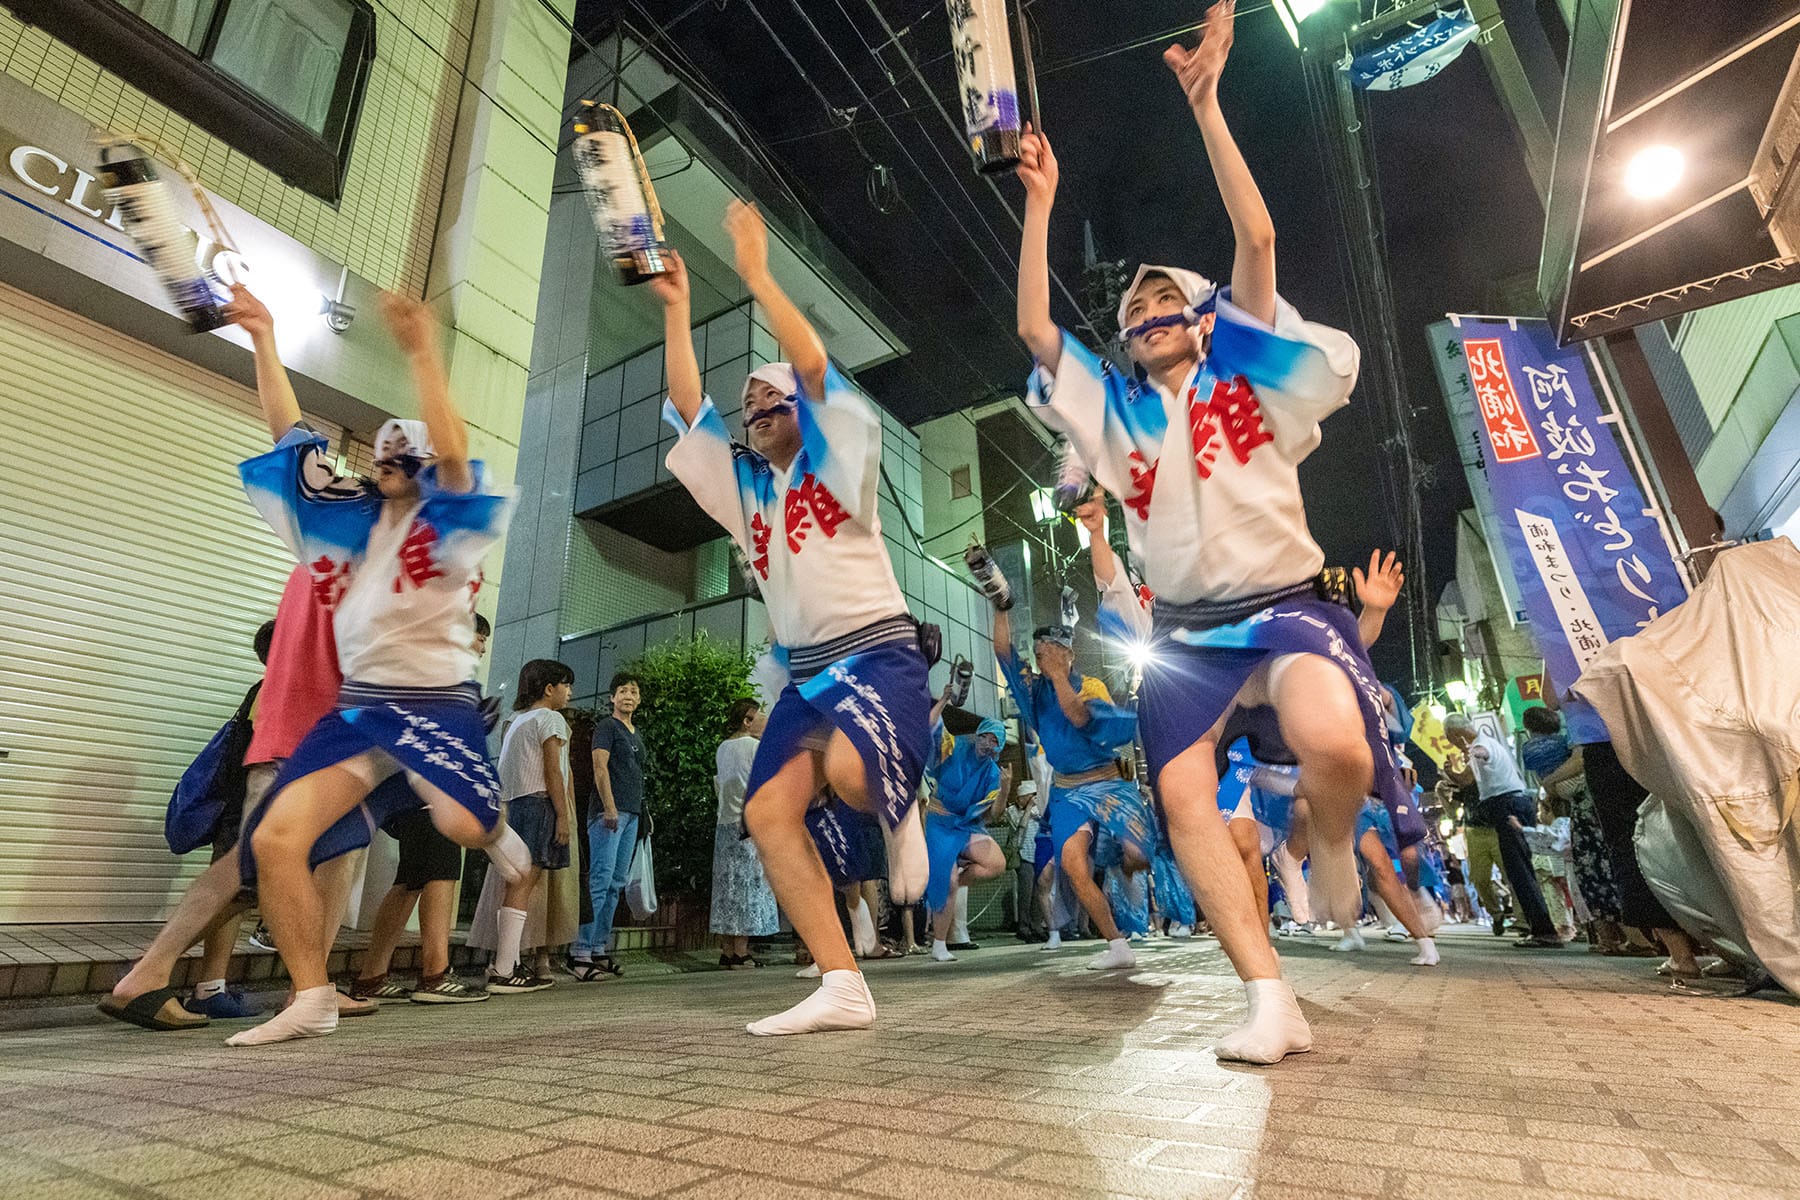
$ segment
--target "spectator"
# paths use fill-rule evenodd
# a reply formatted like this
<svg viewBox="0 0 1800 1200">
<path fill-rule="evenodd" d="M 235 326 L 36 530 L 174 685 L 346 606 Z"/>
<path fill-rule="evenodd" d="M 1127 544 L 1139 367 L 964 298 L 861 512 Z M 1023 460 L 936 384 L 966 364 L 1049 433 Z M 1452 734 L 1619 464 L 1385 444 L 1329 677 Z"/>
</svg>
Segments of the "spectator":
<svg viewBox="0 0 1800 1200">
<path fill-rule="evenodd" d="M 721 938 L 720 966 L 727 969 L 748 969 L 762 965 L 749 954 L 749 939 L 774 934 L 779 928 L 778 910 L 753 843 L 747 838 L 743 826 L 743 810 L 750 770 L 767 717 L 756 700 L 746 698 L 733 701 L 728 713 L 726 737 L 716 752 L 717 807 L 710 929 Z"/>
<path fill-rule="evenodd" d="M 567 754 L 570 732 L 561 710 L 567 706 L 575 675 L 564 663 L 537 658 L 521 668 L 514 705 L 516 715 L 507 728 L 500 757 L 500 773 L 505 797 L 507 823 L 530 850 L 531 866 L 520 879 L 502 884 L 491 871 L 485 887 L 503 895 L 493 912 L 494 962 L 489 971 L 488 991 L 505 995 L 543 990 L 554 984 L 548 973 L 548 948 L 572 936 L 571 905 L 552 903 L 550 880 L 560 875 L 570 880 L 570 844 L 574 818 Z M 536 966 L 527 969 L 522 960 L 521 948 L 530 945 L 540 950 Z M 539 915 L 538 927 L 527 936 L 527 927 L 534 910 Z M 551 919 L 559 910 L 563 920 L 559 929 Z M 475 926 L 482 927 L 484 914 L 478 911 Z"/>
<path fill-rule="evenodd" d="M 589 842 L 589 886 L 594 918 L 581 928 L 571 950 L 569 968 L 579 982 L 624 974 L 612 955 L 614 917 L 635 851 L 644 792 L 644 750 L 633 720 L 641 700 L 641 680 L 636 676 L 622 671 L 614 676 L 610 684 L 611 714 L 594 725 L 592 756 L 598 809 L 590 805 Z"/>
<path fill-rule="evenodd" d="M 1445 735 L 1468 759 L 1462 770 L 1450 769 L 1451 777 L 1461 783 L 1472 777 L 1479 793 L 1474 824 L 1494 829 L 1499 846 L 1503 874 L 1529 926 L 1529 934 L 1515 945 L 1521 948 L 1563 948 L 1538 885 L 1524 831 L 1527 823 L 1536 825 L 1536 803 L 1526 791 L 1522 776 L 1511 752 L 1491 735 L 1478 730 L 1466 713 L 1451 713 L 1444 722 Z"/>
</svg>

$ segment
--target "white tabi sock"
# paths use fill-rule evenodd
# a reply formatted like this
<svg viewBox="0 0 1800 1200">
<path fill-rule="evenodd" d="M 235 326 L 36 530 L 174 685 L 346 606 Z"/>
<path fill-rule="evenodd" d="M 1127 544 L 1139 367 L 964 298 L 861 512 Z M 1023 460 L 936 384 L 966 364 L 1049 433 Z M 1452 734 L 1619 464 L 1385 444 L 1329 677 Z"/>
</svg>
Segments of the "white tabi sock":
<svg viewBox="0 0 1800 1200">
<path fill-rule="evenodd" d="M 1258 979 L 1245 982 L 1249 1013 L 1245 1023 L 1222 1038 L 1215 1047 L 1215 1056 L 1221 1061 L 1236 1061 L 1264 1065 L 1277 1063 L 1288 1054 L 1309 1051 L 1312 1045 L 1310 1028 L 1289 985 L 1281 979 Z"/>
<path fill-rule="evenodd" d="M 1440 964 L 1440 958 L 1433 938 L 1429 937 L 1417 938 L 1418 954 L 1410 960 L 1411 965 L 1428 966 L 1435 966 Z"/>
<path fill-rule="evenodd" d="M 1358 923 L 1362 910 L 1362 892 L 1351 840 L 1347 838 L 1340 843 L 1330 844 L 1316 841 L 1309 856 L 1312 872 L 1308 891 L 1315 917 L 1331 921 L 1344 928 L 1352 928 Z"/>
<path fill-rule="evenodd" d="M 1049 933 L 1046 943 L 1042 948 L 1045 951 L 1055 951 L 1061 948 L 1062 942 L 1060 931 L 1053 929 Z"/>
<path fill-rule="evenodd" d="M 1136 957 L 1128 939 L 1122 937 L 1109 940 L 1108 949 L 1085 965 L 1088 970 L 1106 970 L 1131 968 L 1136 966 Z"/>
<path fill-rule="evenodd" d="M 956 962 L 955 956 L 949 951 L 945 940 L 934 938 L 931 949 L 931 957 L 938 962 Z"/>
<path fill-rule="evenodd" d="M 898 906 L 910 905 L 922 897 L 929 879 L 929 857 L 922 825 L 910 812 L 897 830 L 888 830 L 883 821 L 883 834 L 888 857 L 891 901 Z"/>
<path fill-rule="evenodd" d="M 969 895 L 967 886 L 960 886 L 956 889 L 954 898 L 955 908 L 954 919 L 949 942 L 960 944 L 970 941 L 967 922 L 968 916 L 968 901 Z"/>
<path fill-rule="evenodd" d="M 1444 919 L 1443 911 L 1436 898 L 1427 888 L 1421 886 L 1412 891 L 1421 921 L 1428 935 L 1434 935 L 1441 926 Z"/>
<path fill-rule="evenodd" d="M 1353 925 L 1346 928 L 1341 939 L 1329 949 L 1339 952 L 1348 952 L 1363 951 L 1367 946 L 1363 935 L 1358 927 Z"/>
<path fill-rule="evenodd" d="M 850 910 L 850 921 L 852 929 L 855 952 L 860 957 L 868 957 L 874 955 L 879 948 L 878 936 L 866 898 L 858 894 L 856 905 Z"/>
<path fill-rule="evenodd" d="M 298 991 L 292 1004 L 269 1021 L 234 1035 L 225 1044 L 234 1047 L 264 1045 L 300 1038 L 326 1035 L 334 1031 L 338 1023 L 337 991 L 329 984 Z"/>
<path fill-rule="evenodd" d="M 783 1012 L 746 1025 L 747 1033 L 758 1036 L 776 1036 L 868 1028 L 874 1025 L 876 1013 L 874 1003 L 861 973 L 854 970 L 841 969 L 823 973 L 819 988 L 798 1004 Z"/>
<path fill-rule="evenodd" d="M 821 977 L 821 969 L 815 961 L 800 968 L 795 974 L 795 978 L 804 978 L 808 979 Z"/>
<path fill-rule="evenodd" d="M 528 916 L 527 911 L 503 906 L 496 912 L 496 952 L 493 966 L 496 976 L 503 978 L 511 976 L 518 967 L 523 930 Z"/>
</svg>

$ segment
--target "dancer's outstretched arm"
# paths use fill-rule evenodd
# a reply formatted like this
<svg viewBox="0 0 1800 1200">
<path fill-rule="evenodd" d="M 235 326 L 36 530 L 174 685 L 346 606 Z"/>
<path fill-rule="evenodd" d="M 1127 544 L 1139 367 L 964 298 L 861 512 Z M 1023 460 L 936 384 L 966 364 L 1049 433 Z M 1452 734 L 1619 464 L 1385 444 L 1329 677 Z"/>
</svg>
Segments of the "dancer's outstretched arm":
<svg viewBox="0 0 1800 1200">
<path fill-rule="evenodd" d="M 814 401 L 823 400 L 828 357 L 817 331 L 775 281 L 768 265 L 768 238 L 766 225 L 757 207 L 734 198 L 727 207 L 725 227 L 733 242 L 736 268 L 756 302 L 762 306 L 784 355 L 794 370 L 806 396 Z"/>
<path fill-rule="evenodd" d="M 649 281 L 650 288 L 664 306 L 665 324 L 665 356 L 669 396 L 684 423 L 690 427 L 697 418 L 703 398 L 702 379 L 692 340 L 690 283 L 685 263 L 679 254 L 671 250 L 668 255 L 669 269 Z"/>
<path fill-rule="evenodd" d="M 450 397 L 448 379 L 441 352 L 436 318 L 422 301 L 394 293 L 383 294 L 382 311 L 391 332 L 407 358 L 419 400 L 419 412 L 431 438 L 437 481 L 447 492 L 464 493 L 473 490 L 474 480 L 469 463 L 467 426 Z"/>
<path fill-rule="evenodd" d="M 1357 596 L 1363 608 L 1359 616 L 1359 632 L 1366 647 L 1371 647 L 1381 634 L 1388 613 L 1397 601 L 1405 582 L 1403 566 L 1392 550 L 1384 556 L 1380 550 L 1371 553 L 1368 569 L 1352 568 L 1352 574 Z"/>
<path fill-rule="evenodd" d="M 224 316 L 244 329 L 251 339 L 254 354 L 258 397 L 272 438 L 278 441 L 303 419 L 289 376 L 280 359 L 274 334 L 273 319 L 265 305 L 243 284 L 234 284 L 231 289 L 233 299 L 223 308 Z"/>
<path fill-rule="evenodd" d="M 1023 218 L 1017 303 L 1018 334 L 1045 370 L 1054 376 L 1061 357 L 1062 333 L 1051 316 L 1047 241 L 1050 215 L 1058 180 L 1058 166 L 1047 138 L 1028 124 L 1021 140 L 1021 157 L 1016 172 L 1026 191 L 1025 213 Z"/>
<path fill-rule="evenodd" d="M 1232 135 L 1219 104 L 1218 86 L 1233 40 L 1235 0 L 1219 0 L 1207 11 L 1201 45 L 1191 51 L 1177 44 L 1165 50 L 1164 60 L 1178 77 L 1202 134 L 1219 191 L 1232 225 L 1235 242 L 1231 299 L 1234 304 L 1258 319 L 1272 325 L 1275 317 L 1276 279 L 1273 224 L 1258 187 Z"/>
</svg>

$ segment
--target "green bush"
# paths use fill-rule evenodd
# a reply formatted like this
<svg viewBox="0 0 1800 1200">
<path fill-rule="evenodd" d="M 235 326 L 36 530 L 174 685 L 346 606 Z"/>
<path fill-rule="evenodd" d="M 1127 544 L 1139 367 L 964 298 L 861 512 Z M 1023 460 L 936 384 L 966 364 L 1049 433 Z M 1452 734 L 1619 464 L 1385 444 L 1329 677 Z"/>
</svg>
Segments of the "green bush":
<svg viewBox="0 0 1800 1200">
<path fill-rule="evenodd" d="M 748 694 L 752 658 L 702 633 L 654 646 L 624 669 L 641 677 L 643 698 L 637 722 L 646 752 L 646 809 L 653 822 L 658 891 L 673 896 L 700 896 L 710 891 L 716 817 L 716 756 L 732 701 Z"/>
</svg>

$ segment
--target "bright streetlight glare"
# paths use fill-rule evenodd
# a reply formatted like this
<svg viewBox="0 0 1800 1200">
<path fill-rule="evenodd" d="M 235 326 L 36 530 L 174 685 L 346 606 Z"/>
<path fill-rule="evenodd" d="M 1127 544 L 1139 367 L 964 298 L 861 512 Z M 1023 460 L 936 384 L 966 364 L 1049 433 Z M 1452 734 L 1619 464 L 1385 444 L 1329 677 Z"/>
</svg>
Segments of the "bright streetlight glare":
<svg viewBox="0 0 1800 1200">
<path fill-rule="evenodd" d="M 1641 200 L 1656 199 L 1666 195 L 1680 183 L 1685 169 L 1685 156 L 1673 146 L 1659 144 L 1647 147 L 1637 152 L 1627 163 L 1623 184 L 1630 195 Z"/>
</svg>

